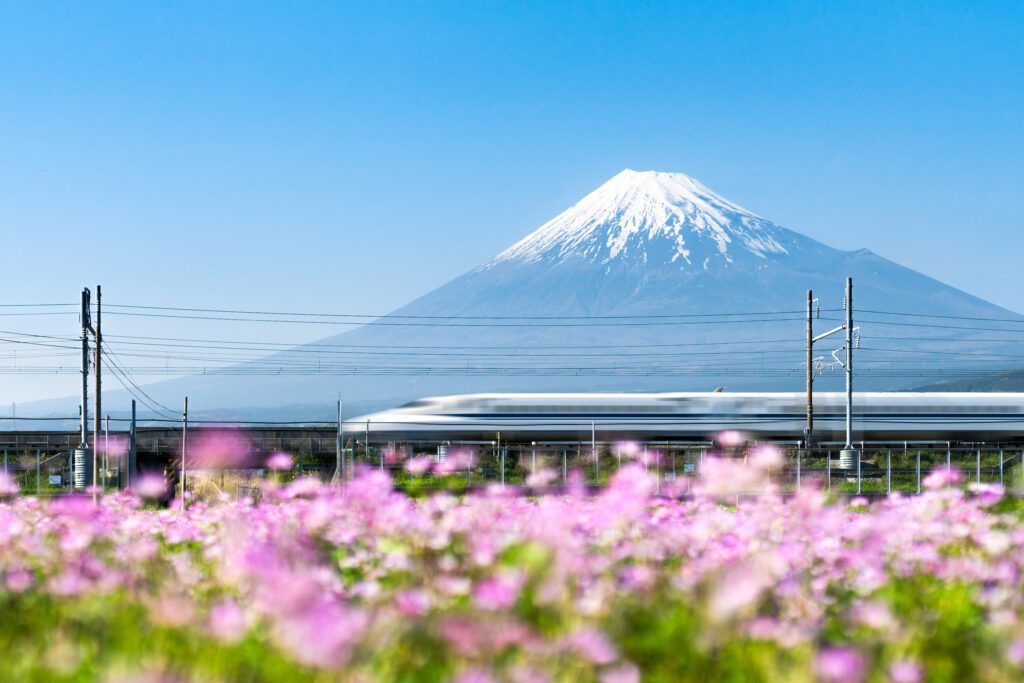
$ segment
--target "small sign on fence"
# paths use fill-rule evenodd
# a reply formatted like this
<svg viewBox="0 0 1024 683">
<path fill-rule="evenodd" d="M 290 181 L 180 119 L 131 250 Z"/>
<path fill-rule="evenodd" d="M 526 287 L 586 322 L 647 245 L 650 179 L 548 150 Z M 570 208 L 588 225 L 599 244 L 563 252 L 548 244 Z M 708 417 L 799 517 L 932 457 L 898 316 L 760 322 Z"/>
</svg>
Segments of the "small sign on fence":
<svg viewBox="0 0 1024 683">
<path fill-rule="evenodd" d="M 684 466 L 684 472 L 687 473 L 691 473 L 695 472 L 695 464 L 693 463 L 685 463 Z"/>
<path fill-rule="evenodd" d="M 58 485 L 58 486 L 62 485 L 62 475 L 48 475 L 48 483 L 52 485 Z"/>
</svg>

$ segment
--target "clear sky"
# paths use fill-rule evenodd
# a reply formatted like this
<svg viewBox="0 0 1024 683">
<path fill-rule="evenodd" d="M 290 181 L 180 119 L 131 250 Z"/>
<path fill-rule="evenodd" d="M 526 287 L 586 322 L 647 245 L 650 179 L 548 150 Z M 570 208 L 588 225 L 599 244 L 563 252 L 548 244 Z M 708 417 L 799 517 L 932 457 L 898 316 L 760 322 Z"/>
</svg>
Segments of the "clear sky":
<svg viewBox="0 0 1024 683">
<path fill-rule="evenodd" d="M 728 198 L 785 226 L 841 248 L 867 248 L 1004 306 L 1024 312 L 1019 263 L 1024 246 L 1024 2 L 923 2 L 293 3 L 74 3 L 10 2 L 0 4 L 0 230 L 4 256 L 0 300 L 17 303 L 74 301 L 81 286 L 102 282 L 106 301 L 291 310 L 386 312 L 492 256 L 625 167 L 688 172 Z M 266 329 L 261 338 L 302 341 L 330 331 Z M 54 330 L 54 320 L 8 317 L 3 324 L 22 330 Z M 4 376 L 14 395 L 36 398 L 42 384 Z M 187 333 L 226 336 L 214 323 Z"/>
</svg>

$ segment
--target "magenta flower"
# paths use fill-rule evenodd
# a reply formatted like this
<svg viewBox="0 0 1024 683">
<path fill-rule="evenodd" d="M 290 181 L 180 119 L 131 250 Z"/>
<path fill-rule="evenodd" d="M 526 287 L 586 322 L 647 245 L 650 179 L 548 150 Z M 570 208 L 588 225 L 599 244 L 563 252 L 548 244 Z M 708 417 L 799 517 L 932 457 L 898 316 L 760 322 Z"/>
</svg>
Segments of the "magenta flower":
<svg viewBox="0 0 1024 683">
<path fill-rule="evenodd" d="M 8 473 L 0 471 L 0 497 L 4 497 L 17 495 L 20 489 L 16 480 L 11 476 Z"/>
<path fill-rule="evenodd" d="M 155 473 L 147 473 L 139 477 L 134 488 L 135 492 L 143 498 L 150 499 L 154 499 L 159 498 L 165 495 L 167 491 L 167 483 L 165 479 L 162 475 Z"/>
<path fill-rule="evenodd" d="M 244 612 L 236 603 L 228 599 L 217 604 L 211 608 L 209 618 L 209 630 L 219 640 L 226 643 L 234 643 L 241 639 L 249 628 Z"/>
<path fill-rule="evenodd" d="M 294 460 L 290 454 L 283 452 L 275 452 L 267 459 L 266 464 L 267 468 L 276 471 L 288 471 L 292 469 Z"/>
<path fill-rule="evenodd" d="M 863 680 L 865 673 L 865 664 L 863 656 L 851 648 L 834 647 L 824 649 L 819 653 L 816 662 L 816 670 L 820 680 L 826 683 L 858 683 Z"/>
<path fill-rule="evenodd" d="M 616 650 L 602 633 L 596 629 L 582 629 L 572 634 L 566 638 L 565 643 L 568 647 L 576 651 L 592 663 L 598 665 L 605 665 L 614 661 L 617 656 Z"/>
<path fill-rule="evenodd" d="M 921 666 L 913 662 L 902 660 L 892 663 L 889 667 L 889 675 L 892 683 L 920 683 L 923 679 L 923 671 Z"/>
<path fill-rule="evenodd" d="M 937 490 L 952 486 L 956 486 L 962 481 L 963 477 L 962 473 L 958 469 L 942 467 L 935 469 L 922 480 L 922 484 L 925 489 L 932 490 Z"/>
<path fill-rule="evenodd" d="M 496 610 L 508 608 L 515 602 L 519 594 L 520 587 L 519 582 L 508 577 L 500 577 L 486 580 L 477 586 L 474 592 L 474 601 L 477 606 L 486 610 Z"/>
<path fill-rule="evenodd" d="M 406 617 L 421 617 L 427 612 L 430 603 L 429 598 L 423 591 L 417 590 L 410 590 L 398 594 L 395 599 L 395 603 L 399 611 Z"/>
<path fill-rule="evenodd" d="M 419 476 L 424 474 L 430 470 L 433 462 L 433 457 L 427 454 L 423 454 L 412 458 L 406 461 L 403 468 L 409 473 L 415 476 Z"/>
<path fill-rule="evenodd" d="M 627 664 L 602 671 L 599 678 L 601 683 L 639 683 L 641 679 L 639 670 L 635 666 Z"/>
</svg>

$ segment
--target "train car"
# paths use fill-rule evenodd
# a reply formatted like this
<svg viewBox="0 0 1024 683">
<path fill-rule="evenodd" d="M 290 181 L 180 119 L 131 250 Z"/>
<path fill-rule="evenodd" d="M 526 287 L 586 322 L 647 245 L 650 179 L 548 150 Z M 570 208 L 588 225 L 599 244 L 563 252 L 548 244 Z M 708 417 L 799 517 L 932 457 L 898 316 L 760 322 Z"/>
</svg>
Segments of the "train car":
<svg viewBox="0 0 1024 683">
<path fill-rule="evenodd" d="M 499 434 L 507 440 L 589 440 L 593 431 L 603 440 L 626 439 L 653 440 L 682 439 L 707 439 L 728 429 L 743 432 L 755 439 L 801 440 L 806 422 L 806 394 L 798 392 L 780 393 L 706 393 L 598 393 L 474 394 L 422 398 L 401 406 L 345 421 L 345 431 L 358 437 L 364 434 L 372 441 L 491 441 Z M 907 440 L 942 440 L 1004 442 L 1024 441 L 1024 393 L 963 393 L 855 392 L 853 399 L 853 434 L 856 441 Z M 846 411 L 845 394 L 838 392 L 814 393 L 815 440 L 834 441 L 844 439 Z"/>
</svg>

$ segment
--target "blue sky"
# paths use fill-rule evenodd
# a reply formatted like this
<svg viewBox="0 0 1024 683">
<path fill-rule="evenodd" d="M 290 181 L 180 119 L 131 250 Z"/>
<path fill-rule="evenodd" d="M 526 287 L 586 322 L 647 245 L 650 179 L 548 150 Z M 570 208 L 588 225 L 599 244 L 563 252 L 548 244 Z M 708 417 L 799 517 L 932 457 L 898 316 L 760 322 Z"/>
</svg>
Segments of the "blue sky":
<svg viewBox="0 0 1024 683">
<path fill-rule="evenodd" d="M 837 247 L 869 249 L 1007 307 L 1024 311 L 1017 264 L 1024 245 L 1021 190 L 1024 173 L 1024 2 L 532 3 L 6 3 L 0 6 L 0 229 L 6 257 L 0 284 L 8 302 L 73 301 L 81 286 L 101 282 L 107 301 L 293 310 L 386 312 L 490 257 L 623 168 L 683 171 L 757 213 Z M 266 329 L 263 338 L 302 341 L 323 331 Z M 54 329 L 52 321 L 24 319 L 9 323 L 26 330 Z M 187 332 L 225 336 L 211 325 Z"/>
</svg>

